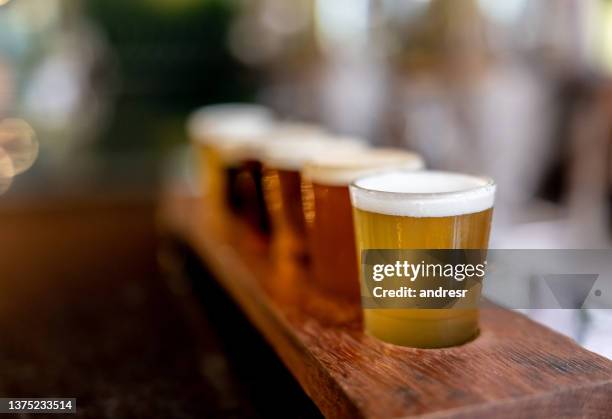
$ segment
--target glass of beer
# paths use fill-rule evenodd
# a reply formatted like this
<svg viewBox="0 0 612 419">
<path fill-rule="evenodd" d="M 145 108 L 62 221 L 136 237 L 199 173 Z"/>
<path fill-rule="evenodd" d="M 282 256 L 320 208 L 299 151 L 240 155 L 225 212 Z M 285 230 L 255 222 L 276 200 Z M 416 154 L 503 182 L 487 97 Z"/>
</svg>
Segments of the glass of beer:
<svg viewBox="0 0 612 419">
<path fill-rule="evenodd" d="M 271 111 L 262 106 L 253 104 L 222 104 L 203 107 L 196 111 L 190 116 L 187 126 L 188 133 L 196 148 L 199 162 L 198 168 L 202 194 L 211 206 L 218 209 L 228 202 L 233 206 L 232 197 L 227 195 L 230 190 L 231 181 L 236 173 L 236 159 L 231 158 L 229 162 L 224 160 L 220 154 L 220 146 L 230 150 L 232 145 L 238 142 L 243 142 L 250 138 L 261 136 L 270 129 L 273 119 Z M 233 154 L 229 150 L 225 150 L 225 156 Z"/>
<path fill-rule="evenodd" d="M 362 178 L 352 183 L 350 189 L 353 208 L 357 247 L 359 258 L 363 257 L 362 251 L 372 249 L 487 249 L 494 201 L 495 185 L 492 179 L 447 172 L 425 171 L 418 172 L 392 171 Z M 474 338 L 478 333 L 478 307 L 456 308 L 364 308 L 364 326 L 367 333 L 384 341 L 398 345 L 423 348 L 447 347 L 462 344 Z M 364 294 L 363 266 L 360 260 L 360 268 L 362 276 L 362 299 Z"/>
<path fill-rule="evenodd" d="M 260 141 L 260 138 L 264 138 L 266 132 L 255 131 L 251 136 L 235 137 L 215 145 L 214 150 L 221 168 L 221 177 L 223 189 L 222 193 L 225 205 L 231 212 L 237 215 L 244 215 L 252 209 L 251 200 L 255 194 L 253 182 L 250 176 L 250 171 L 256 169 L 245 163 L 249 161 L 250 149 L 255 148 Z"/>
<path fill-rule="evenodd" d="M 302 182 L 301 171 L 307 161 L 318 155 L 329 152 L 354 150 L 366 146 L 361 140 L 353 139 L 332 137 L 327 134 L 312 136 L 295 136 L 279 142 L 269 143 L 263 157 L 264 165 L 264 193 L 268 210 L 270 214 L 273 232 L 272 251 L 280 258 L 287 257 L 300 261 L 307 261 L 305 222 L 302 199 Z"/>
<path fill-rule="evenodd" d="M 324 135 L 325 131 L 318 125 L 306 123 L 285 121 L 274 124 L 270 131 L 261 137 L 237 144 L 232 151 L 233 157 L 239 161 L 235 182 L 237 198 L 240 202 L 240 212 L 249 224 L 261 233 L 267 236 L 271 231 L 270 216 L 265 203 L 263 188 L 263 171 L 262 154 L 267 147 L 282 143 L 285 139 L 300 136 L 307 138 Z"/>
<path fill-rule="evenodd" d="M 307 235 L 313 275 L 318 286 L 329 293 L 353 301 L 358 301 L 360 295 L 356 247 L 354 235 L 353 216 L 349 192 L 349 184 L 359 177 L 385 169 L 418 170 L 424 168 L 424 162 L 418 154 L 399 149 L 380 148 L 321 154 L 307 163 L 303 171 L 303 202 L 307 231 Z"/>
</svg>

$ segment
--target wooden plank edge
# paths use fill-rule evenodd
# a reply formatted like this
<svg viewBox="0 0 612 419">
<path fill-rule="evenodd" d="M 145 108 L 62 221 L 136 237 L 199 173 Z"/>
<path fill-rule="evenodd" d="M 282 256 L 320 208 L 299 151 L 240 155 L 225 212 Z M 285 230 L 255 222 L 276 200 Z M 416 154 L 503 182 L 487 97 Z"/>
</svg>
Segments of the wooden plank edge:
<svg viewBox="0 0 612 419">
<path fill-rule="evenodd" d="M 541 394 L 491 402 L 482 404 L 456 408 L 418 416 L 422 419 L 476 419 L 480 418 L 487 419 L 493 417 L 497 419 L 509 419 L 543 417 L 559 419 L 568 418 L 612 418 L 612 379 L 607 381 L 574 386 Z"/>
<path fill-rule="evenodd" d="M 323 364 L 317 360 L 298 338 L 286 332 L 279 332 L 290 330 L 290 325 L 285 320 L 274 314 L 270 308 L 272 304 L 266 295 L 252 286 L 245 288 L 235 286 L 235 281 L 227 277 L 226 271 L 223 266 L 229 260 L 233 260 L 233 270 L 241 272 L 245 275 L 251 275 L 238 254 L 231 249 L 222 246 L 213 251 L 205 241 L 200 240 L 194 235 L 188 234 L 191 245 L 195 244 L 197 253 L 216 276 L 220 284 L 232 297 L 243 312 L 263 335 L 286 366 L 290 370 L 305 392 L 315 403 L 326 417 L 341 418 L 363 418 L 363 412 L 356 406 L 336 380 L 331 376 Z M 249 298 L 248 293 L 258 293 L 269 304 L 259 304 L 253 298 Z M 321 391 L 322 383 L 325 383 L 326 391 Z M 224 254 L 216 258 L 214 254 Z M 275 324 L 272 328 L 268 324 Z"/>
</svg>

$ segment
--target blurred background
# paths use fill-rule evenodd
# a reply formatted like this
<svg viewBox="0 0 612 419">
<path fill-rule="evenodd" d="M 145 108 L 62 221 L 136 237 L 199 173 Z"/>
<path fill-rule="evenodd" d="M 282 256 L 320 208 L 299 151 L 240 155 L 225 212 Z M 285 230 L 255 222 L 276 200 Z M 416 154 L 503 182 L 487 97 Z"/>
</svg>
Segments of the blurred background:
<svg viewBox="0 0 612 419">
<path fill-rule="evenodd" d="M 255 101 L 268 105 L 283 117 L 321 123 L 335 132 L 363 136 L 374 144 L 406 147 L 422 154 L 431 168 L 489 174 L 499 183 L 491 248 L 609 248 L 612 231 L 612 0 L 147 0 L 0 0 L 0 120 L 18 117 L 28 122 L 37 134 L 40 149 L 37 161 L 1 198 L 0 272 L 3 294 L 14 296 L 0 304 L 1 320 L 10 331 L 31 330 L 31 335 L 8 339 L 15 348 L 3 350 L 0 365 L 14 371 L 14 384 L 37 362 L 53 363 L 51 353 L 64 351 L 60 338 L 49 338 L 46 348 L 34 350 L 29 343 L 51 326 L 55 331 L 105 329 L 107 322 L 92 317 L 93 307 L 103 312 L 110 297 L 117 317 L 158 298 L 147 294 L 144 278 L 158 275 L 155 212 L 159 192 L 168 176 L 168 162 L 182 162 L 172 175 L 187 175 L 188 143 L 184 122 L 194 108 L 220 102 Z M 612 314 L 605 310 L 563 311 L 528 313 L 572 337 L 590 349 L 612 358 Z M 68 314 L 56 308 L 58 304 L 76 307 Z M 47 386 L 52 389 L 59 385 L 51 374 Z M 23 387 L 3 386 L 19 394 Z M 86 284 L 101 284 L 93 293 Z M 30 356 L 17 356 L 25 346 Z M 50 320 L 40 324 L 41 311 Z"/>
<path fill-rule="evenodd" d="M 500 184 L 494 245 L 522 244 L 528 236 L 530 244 L 585 246 L 608 245 L 610 234 L 610 72 L 612 68 L 612 5 L 608 0 L 563 1 L 489 0 L 428 1 L 342 0 L 327 1 L 235 0 L 139 0 L 130 2 L 87 0 L 50 1 L 3 0 L 0 12 L 0 117 L 17 116 L 28 121 L 39 135 L 41 149 L 37 164 L 8 195 L 92 192 L 92 184 L 114 190 L 131 186 L 142 192 L 156 189 L 161 167 L 175 146 L 187 143 L 184 127 L 187 114 L 201 105 L 233 101 L 257 101 L 269 105 L 282 116 L 320 123 L 339 133 L 361 135 L 376 144 L 408 147 L 423 154 L 431 167 L 490 174 Z M 529 231 L 514 226 L 528 223 Z"/>
</svg>

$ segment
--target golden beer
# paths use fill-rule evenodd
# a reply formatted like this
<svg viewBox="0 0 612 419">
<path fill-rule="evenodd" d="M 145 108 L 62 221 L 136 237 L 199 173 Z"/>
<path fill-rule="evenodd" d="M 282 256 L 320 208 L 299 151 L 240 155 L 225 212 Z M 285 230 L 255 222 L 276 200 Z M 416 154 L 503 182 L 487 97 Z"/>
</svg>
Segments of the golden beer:
<svg viewBox="0 0 612 419">
<path fill-rule="evenodd" d="M 269 130 L 272 123 L 272 114 L 268 109 L 262 106 L 249 104 L 223 104 L 203 107 L 192 114 L 187 125 L 188 133 L 196 149 L 198 161 L 199 180 L 201 185 L 201 193 L 210 206 L 218 209 L 231 200 L 227 195 L 227 191 L 231 189 L 231 176 L 227 177 L 237 164 L 234 158 L 227 161 L 226 156 L 234 154 L 226 149 L 231 149 L 235 144 L 259 137 Z"/>
<path fill-rule="evenodd" d="M 494 201 L 495 185 L 490 179 L 452 173 L 427 171 L 417 172 L 401 172 L 397 171 L 363 178 L 351 184 L 351 198 L 354 210 L 354 219 L 358 254 L 365 249 L 487 249 Z M 478 332 L 478 312 L 476 308 L 456 309 L 366 309 L 364 311 L 364 324 L 366 332 L 384 341 L 399 345 L 424 348 L 446 347 L 461 344 L 475 337 Z"/>
<path fill-rule="evenodd" d="M 323 153 L 335 151 L 339 152 L 344 150 L 349 151 L 364 147 L 364 142 L 352 139 L 341 139 L 324 135 L 319 135 L 315 137 L 296 137 L 280 142 L 270 143 L 264 157 L 264 194 L 271 219 L 273 232 L 273 251 L 280 258 L 287 256 L 302 261 L 306 260 L 308 255 L 306 242 L 305 223 L 302 198 L 302 179 L 301 172 L 306 162 Z"/>
<path fill-rule="evenodd" d="M 423 160 L 417 154 L 397 149 L 367 149 L 346 153 L 329 153 L 316 157 L 304 167 L 303 199 L 308 241 L 314 279 L 320 288 L 337 296 L 352 300 L 359 300 L 359 289 L 358 266 L 354 234 L 353 217 L 348 185 L 357 178 L 366 174 L 386 169 L 418 170 L 424 168 Z"/>
</svg>

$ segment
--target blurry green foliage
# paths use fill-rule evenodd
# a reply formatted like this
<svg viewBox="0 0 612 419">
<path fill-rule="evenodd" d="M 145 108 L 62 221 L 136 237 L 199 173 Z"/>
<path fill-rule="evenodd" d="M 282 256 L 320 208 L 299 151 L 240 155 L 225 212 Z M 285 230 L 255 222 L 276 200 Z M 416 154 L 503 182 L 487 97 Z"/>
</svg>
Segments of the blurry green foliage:
<svg viewBox="0 0 612 419">
<path fill-rule="evenodd" d="M 86 0 L 86 10 L 89 16 L 105 33 L 115 56 L 117 94 L 113 120 L 100 144 L 107 149 L 140 148 L 144 147 L 160 149 L 167 144 L 182 140 L 185 115 L 195 107 L 218 102 L 252 100 L 256 82 L 252 74 L 235 60 L 230 54 L 227 47 L 227 36 L 230 23 L 237 7 L 233 0 Z"/>
</svg>

